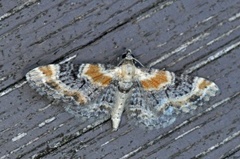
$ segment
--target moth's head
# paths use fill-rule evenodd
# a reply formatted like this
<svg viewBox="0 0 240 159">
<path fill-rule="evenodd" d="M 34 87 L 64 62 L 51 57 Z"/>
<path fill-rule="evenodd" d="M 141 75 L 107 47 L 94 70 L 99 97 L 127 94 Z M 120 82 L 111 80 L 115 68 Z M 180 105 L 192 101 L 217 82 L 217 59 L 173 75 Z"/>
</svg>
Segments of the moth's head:
<svg viewBox="0 0 240 159">
<path fill-rule="evenodd" d="M 125 53 L 122 54 L 122 60 L 118 65 L 118 66 L 124 63 L 127 64 L 125 63 L 130 63 L 135 65 L 135 66 L 139 65 L 143 67 L 145 66 L 135 58 L 133 54 L 132 56 L 132 51 L 129 49 L 127 49 Z"/>
<path fill-rule="evenodd" d="M 129 49 L 127 49 L 125 53 L 122 54 L 122 59 L 125 60 L 130 60 L 131 61 L 135 59 L 133 55 L 132 56 L 132 51 Z"/>
</svg>

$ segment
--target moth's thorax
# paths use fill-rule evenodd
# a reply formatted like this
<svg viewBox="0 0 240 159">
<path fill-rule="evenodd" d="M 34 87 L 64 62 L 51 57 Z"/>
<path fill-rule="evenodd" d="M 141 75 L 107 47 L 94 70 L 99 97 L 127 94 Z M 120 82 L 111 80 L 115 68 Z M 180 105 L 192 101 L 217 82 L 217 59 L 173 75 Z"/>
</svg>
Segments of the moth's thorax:
<svg viewBox="0 0 240 159">
<path fill-rule="evenodd" d="M 119 79 L 125 82 L 131 82 L 133 79 L 135 75 L 135 70 L 136 68 L 134 64 L 130 62 L 125 62 L 127 63 L 123 63 L 120 67 L 118 74 Z"/>
<path fill-rule="evenodd" d="M 132 62 L 128 61 L 124 63 L 119 67 L 118 75 L 117 75 L 119 80 L 118 85 L 119 83 L 119 87 L 118 87 L 121 92 L 128 92 L 131 88 L 133 84 L 133 82 L 135 75 L 135 71 L 136 67 L 135 66 Z"/>
</svg>

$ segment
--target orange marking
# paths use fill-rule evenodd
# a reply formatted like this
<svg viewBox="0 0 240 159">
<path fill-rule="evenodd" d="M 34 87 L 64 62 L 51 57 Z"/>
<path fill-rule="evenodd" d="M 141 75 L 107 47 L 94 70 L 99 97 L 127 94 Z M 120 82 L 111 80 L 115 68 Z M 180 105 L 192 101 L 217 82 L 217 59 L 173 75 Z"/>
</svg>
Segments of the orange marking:
<svg viewBox="0 0 240 159">
<path fill-rule="evenodd" d="M 150 89 L 157 90 L 161 88 L 159 87 L 163 87 L 167 82 L 169 82 L 167 77 L 167 73 L 164 71 L 158 71 L 155 75 L 155 76 L 150 78 L 150 79 L 143 80 L 141 81 L 142 87 L 146 90 L 152 90 Z"/>
<path fill-rule="evenodd" d="M 75 100 L 81 104 L 85 104 L 87 101 L 85 97 L 79 92 L 75 91 L 70 91 L 64 90 L 63 92 L 65 96 L 70 96 L 74 98 L 74 100 Z"/>
<path fill-rule="evenodd" d="M 56 82 L 52 80 L 48 80 L 47 82 L 46 80 L 46 84 L 53 89 L 57 90 L 61 90 L 61 89 L 60 85 Z"/>
<path fill-rule="evenodd" d="M 54 74 L 53 73 L 50 66 L 43 66 L 39 67 L 39 70 L 48 77 L 50 77 Z"/>
<path fill-rule="evenodd" d="M 199 85 L 199 87 L 198 85 L 199 89 L 204 89 L 208 87 L 211 83 L 211 82 L 207 80 L 203 80 Z"/>
<path fill-rule="evenodd" d="M 81 104 L 85 104 L 87 101 L 87 99 L 79 92 L 72 90 L 74 91 L 70 91 L 62 87 L 61 88 L 61 84 L 60 86 L 59 83 L 53 80 L 50 80 L 46 81 L 46 84 L 53 89 L 62 93 L 64 94 L 62 95 L 69 96 L 70 96 L 74 98 L 74 100 L 75 100 Z"/>
<path fill-rule="evenodd" d="M 186 104 L 187 103 L 189 103 L 189 101 L 186 97 L 186 99 L 183 99 L 175 101 L 171 101 L 172 106 L 179 108 Z"/>
<path fill-rule="evenodd" d="M 88 70 L 85 72 L 85 76 L 86 75 L 90 78 L 91 78 L 94 83 L 97 83 L 104 86 L 108 86 L 110 83 L 112 79 L 112 78 L 103 74 L 100 69 L 99 66 L 95 65 L 91 65 L 90 63 Z"/>
</svg>

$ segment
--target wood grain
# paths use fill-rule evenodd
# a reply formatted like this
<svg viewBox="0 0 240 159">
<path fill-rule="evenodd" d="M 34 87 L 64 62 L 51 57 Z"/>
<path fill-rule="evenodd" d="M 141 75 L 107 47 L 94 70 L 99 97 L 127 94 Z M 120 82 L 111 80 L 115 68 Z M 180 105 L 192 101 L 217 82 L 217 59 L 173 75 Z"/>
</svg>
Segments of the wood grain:
<svg viewBox="0 0 240 159">
<path fill-rule="evenodd" d="M 95 1 L 85 0 L 81 1 L 73 0 L 68 1 L 64 0 L 52 1 L 42 0 L 12 1 L 2 1 L 0 7 L 0 116 L 0 159 L 13 158 L 100 158 L 108 159 L 117 158 L 162 158 L 180 159 L 193 158 L 240 158 L 240 109 L 239 105 L 240 99 L 240 62 L 240 15 L 239 10 L 240 4 L 238 0 L 227 1 L 219 0 L 208 1 L 204 0 L 199 1 L 185 0 L 151 0 L 145 1 L 111 0 Z M 133 53 L 144 65 L 173 71 L 179 74 L 184 73 L 201 76 L 212 80 L 220 87 L 221 93 L 206 104 L 193 115 L 187 115 L 182 117 L 172 125 L 164 129 L 148 131 L 135 127 L 128 123 L 126 117 L 123 117 L 119 130 L 115 132 L 111 132 L 111 122 L 108 118 L 100 121 L 91 121 L 84 122 L 65 112 L 61 105 L 52 103 L 45 97 L 40 96 L 26 84 L 25 75 L 30 69 L 41 65 L 60 62 L 69 57 L 77 56 L 73 61 L 74 63 L 91 62 L 110 63 L 115 65 L 119 62 L 118 58 L 126 47 L 131 49 Z"/>
</svg>

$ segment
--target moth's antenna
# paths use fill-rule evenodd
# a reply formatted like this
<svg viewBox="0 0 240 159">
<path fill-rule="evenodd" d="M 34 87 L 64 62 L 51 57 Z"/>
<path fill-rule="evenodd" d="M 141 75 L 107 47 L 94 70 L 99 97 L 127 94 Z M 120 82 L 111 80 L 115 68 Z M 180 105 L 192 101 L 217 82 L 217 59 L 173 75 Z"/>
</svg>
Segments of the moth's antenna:
<svg viewBox="0 0 240 159">
<path fill-rule="evenodd" d="M 132 60 L 136 62 L 142 66 L 142 67 L 146 67 L 132 55 L 132 51 L 130 49 L 126 49 L 126 54 L 125 52 L 122 56 L 122 59 L 118 65 L 117 66 L 121 65 L 125 59 L 128 60 Z"/>
<path fill-rule="evenodd" d="M 135 61 L 143 67 L 145 67 L 140 61 L 135 58 L 133 58 L 134 60 Z"/>
<path fill-rule="evenodd" d="M 123 63 L 124 59 L 123 59 L 118 63 L 117 67 Z"/>
<path fill-rule="evenodd" d="M 143 64 L 132 55 L 132 59 L 143 67 L 145 67 Z M 126 52 L 130 54 L 133 52 L 129 49 L 127 49 Z"/>
</svg>

